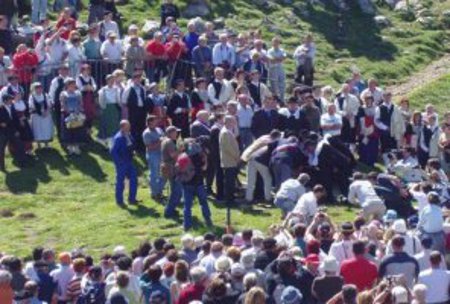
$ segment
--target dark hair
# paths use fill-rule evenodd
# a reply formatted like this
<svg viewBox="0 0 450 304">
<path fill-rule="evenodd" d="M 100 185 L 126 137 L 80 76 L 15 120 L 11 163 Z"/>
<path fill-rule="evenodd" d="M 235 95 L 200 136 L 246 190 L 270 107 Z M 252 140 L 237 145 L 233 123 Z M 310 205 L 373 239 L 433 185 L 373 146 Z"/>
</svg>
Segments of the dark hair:
<svg viewBox="0 0 450 304">
<path fill-rule="evenodd" d="M 426 249 L 430 249 L 433 243 L 433 239 L 430 237 L 425 237 L 421 239 L 421 243 L 422 247 Z"/>
<path fill-rule="evenodd" d="M 249 229 L 246 229 L 242 231 L 242 239 L 245 241 L 250 241 L 253 235 L 253 230 Z"/>
<path fill-rule="evenodd" d="M 353 226 L 354 224 L 355 229 L 358 230 L 367 223 L 366 222 L 366 221 L 364 217 L 360 216 L 358 216 L 354 221 Z"/>
<path fill-rule="evenodd" d="M 342 287 L 342 294 L 344 302 L 345 303 L 355 303 L 356 298 L 358 293 L 357 290 L 356 286 L 351 284 L 347 284 Z"/>
<path fill-rule="evenodd" d="M 212 233 L 211 232 L 207 232 L 206 234 L 205 232 L 204 239 L 204 240 L 208 240 L 212 242 L 214 242 L 216 240 L 216 236 Z"/>
<path fill-rule="evenodd" d="M 436 251 L 433 251 L 430 255 L 430 261 L 431 265 L 435 266 L 439 266 L 442 260 L 442 258 L 440 252 Z"/>
<path fill-rule="evenodd" d="M 149 253 L 152 248 L 152 247 L 149 241 L 143 241 L 139 246 L 137 250 L 137 253 L 139 257 L 144 257 L 148 256 Z"/>
<path fill-rule="evenodd" d="M 175 245 L 171 243 L 165 243 L 163 247 L 163 251 L 166 253 L 167 253 L 171 250 L 175 249 Z"/>
<path fill-rule="evenodd" d="M 90 268 L 91 267 L 94 265 L 94 260 L 92 256 L 88 255 L 86 255 L 84 259 L 85 259 L 86 265 L 86 267 Z"/>
<path fill-rule="evenodd" d="M 223 245 L 228 247 L 231 246 L 232 246 L 233 242 L 233 235 L 229 234 L 225 234 L 223 235 L 222 236 L 221 240 L 223 244 Z"/>
<path fill-rule="evenodd" d="M 90 268 L 88 273 L 90 278 L 95 281 L 100 281 L 102 278 L 102 268 L 99 266 L 94 266 Z"/>
<path fill-rule="evenodd" d="M 399 235 L 397 235 L 392 238 L 392 246 L 395 247 L 399 248 L 404 246 L 405 245 L 405 241 L 403 237 Z"/>
<path fill-rule="evenodd" d="M 362 241 L 355 241 L 352 246 L 352 248 L 354 255 L 361 255 L 365 253 L 366 248 L 366 244 Z"/>
<path fill-rule="evenodd" d="M 117 260 L 116 264 L 119 269 L 119 270 L 126 271 L 130 269 L 132 265 L 132 261 L 129 257 L 125 256 L 122 257 L 121 257 Z"/>
<path fill-rule="evenodd" d="M 179 258 L 178 253 L 176 249 L 171 249 L 166 253 L 166 257 L 169 262 L 171 262 L 175 263 Z"/>
<path fill-rule="evenodd" d="M 202 250 L 205 254 L 209 254 L 211 250 L 211 242 L 209 240 L 205 240 L 202 244 L 201 248 Z"/>
<path fill-rule="evenodd" d="M 35 247 L 32 252 L 32 259 L 35 261 L 41 260 L 42 258 L 43 253 L 44 249 L 45 248 L 38 246 L 40 247 Z"/>
<path fill-rule="evenodd" d="M 304 237 L 306 232 L 306 228 L 305 224 L 301 223 L 295 225 L 293 230 L 294 234 L 294 236 L 298 238 L 302 238 Z"/>
<path fill-rule="evenodd" d="M 165 239 L 161 238 L 158 238 L 154 240 L 153 245 L 154 249 L 158 251 L 164 250 L 163 249 L 165 243 L 166 243 Z"/>
<path fill-rule="evenodd" d="M 6 266 L 7 266 L 10 271 L 10 272 L 14 272 L 21 271 L 22 269 L 22 263 L 20 259 L 16 257 L 11 257 L 7 262 Z"/>
<path fill-rule="evenodd" d="M 227 288 L 226 283 L 222 278 L 217 277 L 212 280 L 206 292 L 209 295 L 213 298 L 221 298 L 225 296 L 227 292 Z"/>
<path fill-rule="evenodd" d="M 174 267 L 175 269 L 175 279 L 181 282 L 187 282 L 189 278 L 189 266 L 187 262 L 183 260 L 180 260 L 176 262 Z"/>
<path fill-rule="evenodd" d="M 162 270 L 160 266 L 158 265 L 152 265 L 148 268 L 147 273 L 149 278 L 151 282 L 158 282 L 160 279 L 162 275 Z"/>
<path fill-rule="evenodd" d="M 325 192 L 325 188 L 322 185 L 318 184 L 313 187 L 313 192 L 316 193 L 323 193 Z"/>
</svg>

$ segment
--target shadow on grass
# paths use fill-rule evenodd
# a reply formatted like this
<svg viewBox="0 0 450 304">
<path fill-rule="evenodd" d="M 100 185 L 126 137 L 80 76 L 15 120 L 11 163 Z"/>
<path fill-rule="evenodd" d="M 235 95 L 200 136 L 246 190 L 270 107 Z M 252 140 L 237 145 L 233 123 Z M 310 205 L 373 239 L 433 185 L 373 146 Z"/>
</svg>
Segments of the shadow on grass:
<svg viewBox="0 0 450 304">
<path fill-rule="evenodd" d="M 399 50 L 393 43 L 382 39 L 380 28 L 376 24 L 372 15 L 363 14 L 360 10 L 356 1 L 349 1 L 351 9 L 345 12 L 339 12 L 334 4 L 330 1 L 326 1 L 325 7 L 318 7 L 308 6 L 310 14 L 308 17 L 302 18 L 303 21 L 309 23 L 311 27 L 311 32 L 319 33 L 331 44 L 338 49 L 347 51 L 349 57 L 364 57 L 371 60 L 382 60 L 393 61 Z M 301 15 L 300 11 L 293 9 L 297 15 Z"/>
<path fill-rule="evenodd" d="M 45 162 L 33 161 L 33 166 L 17 170 L 12 172 L 8 172 L 5 177 L 5 183 L 7 187 L 10 192 L 15 194 L 26 193 L 36 193 L 37 188 L 40 183 L 49 183 L 51 179 L 47 168 Z"/>
<path fill-rule="evenodd" d="M 80 157 L 77 157 L 71 158 L 71 164 L 77 169 L 85 175 L 89 176 L 95 180 L 99 182 L 102 182 L 106 180 L 106 176 L 107 176 L 103 171 L 97 160 L 91 155 L 87 153 L 83 153 Z"/>
<path fill-rule="evenodd" d="M 139 204 L 135 206 L 126 205 L 124 209 L 129 212 L 129 214 L 135 217 L 140 218 L 144 218 L 148 217 L 157 218 L 161 216 L 161 214 L 155 209 L 151 207 L 148 207 L 144 205 L 140 204 Z"/>
<path fill-rule="evenodd" d="M 62 174 L 67 175 L 71 174 L 67 168 L 68 163 L 67 162 L 57 150 L 52 148 L 53 149 L 37 150 L 36 152 L 37 162 L 42 162 L 45 164 L 47 164 L 50 170 L 57 170 Z"/>
</svg>

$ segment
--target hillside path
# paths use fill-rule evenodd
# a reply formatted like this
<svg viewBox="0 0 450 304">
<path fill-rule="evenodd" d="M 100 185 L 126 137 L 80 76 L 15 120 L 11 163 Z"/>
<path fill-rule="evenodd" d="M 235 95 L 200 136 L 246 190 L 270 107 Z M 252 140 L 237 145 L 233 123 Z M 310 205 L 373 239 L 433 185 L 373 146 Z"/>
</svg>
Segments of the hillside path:
<svg viewBox="0 0 450 304">
<path fill-rule="evenodd" d="M 412 91 L 417 88 L 428 84 L 446 74 L 450 74 L 450 54 L 446 54 L 438 60 L 434 61 L 423 69 L 415 73 L 408 77 L 406 81 L 401 83 L 394 86 L 390 86 L 388 89 L 392 92 L 394 96 L 406 96 Z"/>
</svg>

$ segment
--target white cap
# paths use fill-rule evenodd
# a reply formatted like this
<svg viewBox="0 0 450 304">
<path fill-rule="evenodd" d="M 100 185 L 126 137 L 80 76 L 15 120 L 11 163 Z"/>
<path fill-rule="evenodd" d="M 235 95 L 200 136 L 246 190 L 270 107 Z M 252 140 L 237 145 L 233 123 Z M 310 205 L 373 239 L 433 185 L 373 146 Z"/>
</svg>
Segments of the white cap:
<svg viewBox="0 0 450 304">
<path fill-rule="evenodd" d="M 406 223 L 404 219 L 397 219 L 399 220 L 395 220 L 392 226 L 392 229 L 397 233 L 398 233 L 402 234 L 407 232 L 407 228 Z"/>
<path fill-rule="evenodd" d="M 323 271 L 332 273 L 336 273 L 338 270 L 338 265 L 337 260 L 333 257 L 329 256 L 327 257 L 326 257 L 322 264 L 322 267 Z"/>
</svg>

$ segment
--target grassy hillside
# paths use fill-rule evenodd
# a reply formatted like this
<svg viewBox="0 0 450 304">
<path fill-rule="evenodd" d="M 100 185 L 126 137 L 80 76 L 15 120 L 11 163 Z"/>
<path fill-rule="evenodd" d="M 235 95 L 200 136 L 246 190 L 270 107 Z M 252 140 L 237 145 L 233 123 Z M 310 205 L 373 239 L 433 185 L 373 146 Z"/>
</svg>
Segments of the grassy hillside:
<svg viewBox="0 0 450 304">
<path fill-rule="evenodd" d="M 352 68 L 357 68 L 362 71 L 366 78 L 376 77 L 385 85 L 397 83 L 414 71 L 419 70 L 433 60 L 439 57 L 448 50 L 448 34 L 445 29 L 444 23 L 440 23 L 444 11 L 450 8 L 450 0 L 440 1 L 423 0 L 419 1 L 424 7 L 422 14 L 434 16 L 436 23 L 435 29 L 426 29 L 419 23 L 415 21 L 405 21 L 404 14 L 393 11 L 386 6 L 377 6 L 377 14 L 385 16 L 391 21 L 392 26 L 381 29 L 375 23 L 372 16 L 362 14 L 354 1 L 346 1 L 351 4 L 350 10 L 341 15 L 330 0 L 323 0 L 324 5 L 310 5 L 307 0 L 279 1 L 269 1 L 270 6 L 262 8 L 256 4 L 258 1 L 236 0 L 207 0 L 212 13 L 204 19 L 212 20 L 218 17 L 225 17 L 226 27 L 244 31 L 252 29 L 262 29 L 267 41 L 277 34 L 283 37 L 284 47 L 292 54 L 304 35 L 309 32 L 313 33 L 317 44 L 317 76 L 320 82 L 337 85 L 347 78 Z M 159 20 L 159 1 L 143 0 L 134 0 L 119 8 L 125 19 L 125 25 L 135 23 L 142 25 L 146 19 Z M 294 65 L 291 59 L 288 63 L 288 70 L 293 73 Z M 189 1 L 179 1 L 175 1 L 183 9 Z M 342 29 L 337 25 L 340 18 L 343 23 Z M 184 19 L 181 23 L 186 24 Z"/>
<path fill-rule="evenodd" d="M 448 103 L 450 99 L 450 73 L 436 80 L 425 86 L 415 89 L 417 90 L 412 91 L 409 97 L 412 105 L 414 108 L 423 109 L 424 104 L 430 103 L 435 106 L 439 113 L 443 114 L 449 111 Z"/>
</svg>

